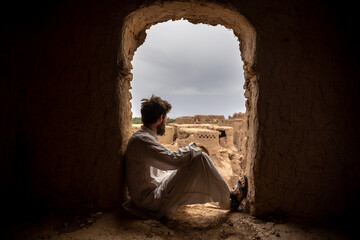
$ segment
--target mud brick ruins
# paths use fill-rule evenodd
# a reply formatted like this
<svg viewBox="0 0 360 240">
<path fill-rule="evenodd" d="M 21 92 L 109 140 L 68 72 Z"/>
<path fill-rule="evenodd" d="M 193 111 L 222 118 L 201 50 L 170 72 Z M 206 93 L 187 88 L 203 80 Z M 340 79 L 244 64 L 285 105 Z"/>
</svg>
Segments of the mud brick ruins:
<svg viewBox="0 0 360 240">
<path fill-rule="evenodd" d="M 132 130 L 131 121 L 131 109 L 132 59 L 138 47 L 146 41 L 146 32 L 152 25 L 170 20 L 185 19 L 195 24 L 222 25 L 232 30 L 239 41 L 239 47 L 244 65 L 246 108 L 246 147 L 242 147 L 243 137 L 236 129 L 236 119 L 207 119 L 218 123 L 207 122 L 201 117 L 179 119 L 172 127 L 178 147 L 193 139 L 209 143 L 212 155 L 225 159 L 233 174 L 246 173 L 249 178 L 249 190 L 243 211 L 251 218 L 292 218 L 304 222 L 329 223 L 354 229 L 353 217 L 359 219 L 360 186 L 359 117 L 359 60 L 358 9 L 344 2 L 321 0 L 308 1 L 298 0 L 160 0 L 66 0 L 61 1 L 7 1 L 0 17 L 0 122 L 0 180 L 2 216 L 8 231 L 12 223 L 21 222 L 36 216 L 55 216 L 59 213 L 72 215 L 118 209 L 126 198 L 126 184 L 124 180 L 123 153 Z M 216 228 L 223 223 L 211 224 L 219 239 L 230 237 Z M 114 228 L 118 229 L 130 223 L 128 219 L 120 217 Z M 174 235 L 186 232 L 186 224 L 169 225 L 180 227 Z M 231 222 L 236 227 L 240 220 Z M 238 215 L 230 215 L 229 221 Z M 143 236 L 151 237 L 147 231 Z"/>
<path fill-rule="evenodd" d="M 234 186 L 239 178 L 240 175 L 245 173 L 245 160 L 247 136 L 246 114 L 238 113 L 227 119 L 222 115 L 198 115 L 191 117 L 182 117 L 176 118 L 176 122 L 166 126 L 166 131 L 164 136 L 158 136 L 159 141 L 171 150 L 175 150 L 181 147 L 187 146 L 191 142 L 199 143 L 203 145 L 208 149 L 211 158 L 222 176 L 227 183 L 229 187 Z M 141 124 L 133 124 L 133 132 L 140 128 Z"/>
</svg>

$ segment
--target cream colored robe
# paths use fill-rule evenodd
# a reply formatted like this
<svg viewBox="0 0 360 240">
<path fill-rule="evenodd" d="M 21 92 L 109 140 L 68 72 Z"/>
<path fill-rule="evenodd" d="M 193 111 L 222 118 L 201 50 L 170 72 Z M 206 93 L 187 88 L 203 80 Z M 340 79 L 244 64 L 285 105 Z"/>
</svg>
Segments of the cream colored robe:
<svg viewBox="0 0 360 240">
<path fill-rule="evenodd" d="M 126 210 L 136 215 L 157 218 L 170 215 L 176 212 L 181 205 L 211 202 L 218 202 L 221 208 L 225 209 L 229 209 L 230 205 L 230 191 L 225 182 L 206 153 L 203 153 L 201 148 L 197 147 L 195 143 L 191 143 L 187 146 L 174 151 L 169 150 L 158 141 L 156 133 L 144 126 L 132 135 L 129 141 L 125 154 L 125 163 L 126 177 L 129 193 L 131 198 L 131 202 L 125 202 L 123 205 Z"/>
</svg>

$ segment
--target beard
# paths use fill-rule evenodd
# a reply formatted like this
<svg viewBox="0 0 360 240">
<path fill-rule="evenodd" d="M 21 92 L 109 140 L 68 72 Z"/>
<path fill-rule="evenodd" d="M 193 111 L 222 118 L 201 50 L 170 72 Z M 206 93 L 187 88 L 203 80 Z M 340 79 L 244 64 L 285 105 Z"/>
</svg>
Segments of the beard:
<svg viewBox="0 0 360 240">
<path fill-rule="evenodd" d="M 166 123 L 166 121 L 164 118 L 160 125 L 158 125 L 156 131 L 157 135 L 163 136 L 165 133 L 166 125 L 165 127 Z"/>
</svg>

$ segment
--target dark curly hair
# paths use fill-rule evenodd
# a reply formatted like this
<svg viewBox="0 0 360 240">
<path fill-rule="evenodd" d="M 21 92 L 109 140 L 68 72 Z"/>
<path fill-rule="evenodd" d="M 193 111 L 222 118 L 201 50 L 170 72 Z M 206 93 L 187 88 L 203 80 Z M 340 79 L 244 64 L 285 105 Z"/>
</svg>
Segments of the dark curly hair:
<svg viewBox="0 0 360 240">
<path fill-rule="evenodd" d="M 167 116 L 165 115 L 170 111 L 172 107 L 171 104 L 157 96 L 153 95 L 150 99 L 142 99 L 141 108 L 141 115 L 142 115 L 141 119 L 144 125 L 151 124 L 157 122 L 161 115 Z"/>
</svg>

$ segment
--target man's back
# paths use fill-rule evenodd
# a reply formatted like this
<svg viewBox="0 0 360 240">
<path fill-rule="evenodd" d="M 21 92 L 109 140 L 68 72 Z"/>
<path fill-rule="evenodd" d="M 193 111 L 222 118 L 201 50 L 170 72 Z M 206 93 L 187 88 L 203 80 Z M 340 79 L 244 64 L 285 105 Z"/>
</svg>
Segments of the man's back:
<svg viewBox="0 0 360 240">
<path fill-rule="evenodd" d="M 230 207 L 230 195 L 236 197 L 236 193 L 230 192 L 225 182 L 215 167 L 210 158 L 202 149 L 192 142 L 188 146 L 172 151 L 160 144 L 157 138 L 157 134 L 162 135 L 165 133 L 166 115 L 171 109 L 171 105 L 167 102 L 156 96 L 152 96 L 151 98 L 142 100 L 141 112 L 143 124 L 142 128 L 131 136 L 125 154 L 125 161 L 126 177 L 132 204 L 128 205 L 129 201 L 123 204 L 124 208 L 136 215 L 142 215 L 140 213 L 156 218 L 173 214 L 181 205 L 211 202 L 219 202 L 220 207 L 227 209 Z M 239 200 L 233 202 L 239 205 Z"/>
<path fill-rule="evenodd" d="M 151 179 L 150 172 L 152 167 L 147 163 L 146 150 L 149 142 L 156 142 L 156 137 L 144 129 L 140 129 L 132 135 L 129 141 L 127 149 L 125 154 L 126 164 L 126 176 L 130 195 L 134 203 L 140 206 L 144 204 L 144 199 L 149 198 L 153 202 L 154 200 L 153 192 L 156 188 L 159 185 Z M 157 208 L 157 206 L 153 206 L 153 208 Z M 153 205 L 158 205 L 153 203 Z"/>
<path fill-rule="evenodd" d="M 159 209 L 163 190 L 165 189 L 168 182 L 178 169 L 188 165 L 195 155 L 201 154 L 201 150 L 198 148 L 185 147 L 175 151 L 171 151 L 159 143 L 157 139 L 156 133 L 145 127 L 143 127 L 133 134 L 130 139 L 125 153 L 126 165 L 126 176 L 130 195 L 134 203 L 139 206 L 155 211 Z"/>
</svg>

